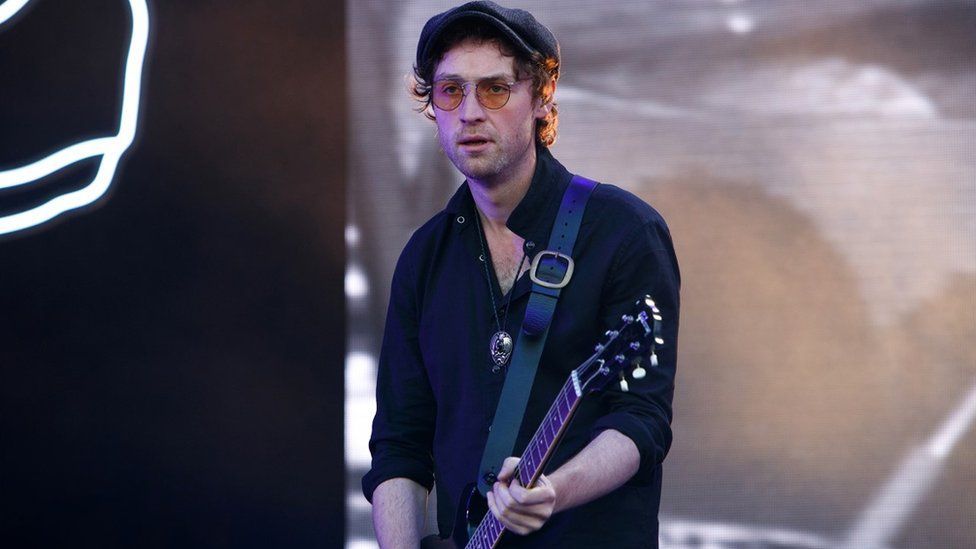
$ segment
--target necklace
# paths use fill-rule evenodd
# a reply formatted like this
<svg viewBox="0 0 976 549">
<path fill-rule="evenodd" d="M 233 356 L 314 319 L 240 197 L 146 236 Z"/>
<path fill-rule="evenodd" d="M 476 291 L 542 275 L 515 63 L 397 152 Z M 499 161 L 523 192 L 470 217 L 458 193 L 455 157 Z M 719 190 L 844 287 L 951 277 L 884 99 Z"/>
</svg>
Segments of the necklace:
<svg viewBox="0 0 976 549">
<path fill-rule="evenodd" d="M 482 260 L 485 270 L 492 310 L 497 330 L 491 337 L 489 341 L 489 353 L 494 365 L 492 371 L 497 373 L 501 368 L 506 366 L 511 356 L 514 346 L 513 338 L 504 329 L 507 319 L 515 284 L 517 281 L 526 257 L 524 250 L 515 274 L 515 278 L 509 291 L 505 308 L 504 317 L 500 320 L 498 315 L 491 277 L 488 266 L 489 258 L 485 241 L 485 237 L 479 214 L 476 212 L 475 216 L 478 226 L 479 241 L 482 253 Z"/>
</svg>

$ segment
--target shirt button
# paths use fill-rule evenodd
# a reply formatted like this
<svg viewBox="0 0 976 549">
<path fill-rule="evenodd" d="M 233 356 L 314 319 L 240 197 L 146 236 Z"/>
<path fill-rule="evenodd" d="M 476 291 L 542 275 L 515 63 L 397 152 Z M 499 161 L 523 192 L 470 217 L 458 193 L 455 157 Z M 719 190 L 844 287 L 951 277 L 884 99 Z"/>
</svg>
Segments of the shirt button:
<svg viewBox="0 0 976 549">
<path fill-rule="evenodd" d="M 457 223 L 462 224 L 465 222 L 465 218 L 462 216 L 458 216 L 456 219 Z"/>
<path fill-rule="evenodd" d="M 530 252 L 535 248 L 535 244 L 534 241 L 526 241 L 524 244 L 524 250 L 526 253 Z"/>
<path fill-rule="evenodd" d="M 491 372 L 496 374 L 500 372 L 501 371 L 501 367 L 497 365 L 493 365 L 491 369 Z"/>
</svg>

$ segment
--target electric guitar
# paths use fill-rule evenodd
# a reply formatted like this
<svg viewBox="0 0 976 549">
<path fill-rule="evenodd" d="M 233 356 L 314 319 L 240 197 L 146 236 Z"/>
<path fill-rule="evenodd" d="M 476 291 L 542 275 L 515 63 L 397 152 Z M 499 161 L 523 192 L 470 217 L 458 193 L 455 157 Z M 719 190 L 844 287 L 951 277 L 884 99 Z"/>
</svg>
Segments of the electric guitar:
<svg viewBox="0 0 976 549">
<path fill-rule="evenodd" d="M 614 380 L 618 380 L 621 390 L 628 391 L 627 369 L 631 369 L 631 375 L 636 381 L 645 377 L 644 361 L 647 360 L 652 368 L 658 365 L 655 349 L 664 342 L 660 337 L 662 316 L 649 295 L 636 302 L 634 312 L 623 316 L 618 327 L 606 332 L 604 340 L 595 346 L 594 353 L 570 374 L 544 419 L 525 449 L 515 471 L 522 485 L 530 488 L 534 486 L 562 438 L 583 395 L 600 390 Z M 476 482 L 463 490 L 452 536 L 445 539 L 430 535 L 421 542 L 422 549 L 493 549 L 506 531 L 504 526 L 488 511 L 487 502 L 478 491 Z"/>
</svg>

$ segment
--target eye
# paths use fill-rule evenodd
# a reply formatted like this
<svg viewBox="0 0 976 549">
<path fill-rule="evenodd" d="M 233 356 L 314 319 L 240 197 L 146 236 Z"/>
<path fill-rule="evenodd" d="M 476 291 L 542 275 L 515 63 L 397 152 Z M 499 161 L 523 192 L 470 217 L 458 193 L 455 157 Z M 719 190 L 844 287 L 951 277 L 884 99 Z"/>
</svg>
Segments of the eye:
<svg viewBox="0 0 976 549">
<path fill-rule="evenodd" d="M 456 83 L 452 82 L 445 82 L 438 84 L 438 90 L 441 94 L 448 95 L 456 95 L 462 93 L 462 87 Z"/>
<path fill-rule="evenodd" d="M 491 82 L 486 85 L 486 89 L 488 93 L 493 94 L 503 94 L 509 92 L 509 87 L 506 83 L 500 82 Z"/>
</svg>

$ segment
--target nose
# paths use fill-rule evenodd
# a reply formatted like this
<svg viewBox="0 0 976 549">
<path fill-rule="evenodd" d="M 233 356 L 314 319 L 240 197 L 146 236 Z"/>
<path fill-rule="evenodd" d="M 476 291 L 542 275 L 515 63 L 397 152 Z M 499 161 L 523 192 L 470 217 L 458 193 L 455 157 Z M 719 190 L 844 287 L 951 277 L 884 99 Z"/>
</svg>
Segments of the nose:
<svg viewBox="0 0 976 549">
<path fill-rule="evenodd" d="M 485 110 L 477 98 L 477 94 L 476 89 L 472 86 L 470 90 L 462 98 L 461 104 L 458 107 L 460 121 L 467 123 L 484 120 L 485 116 Z"/>
</svg>

